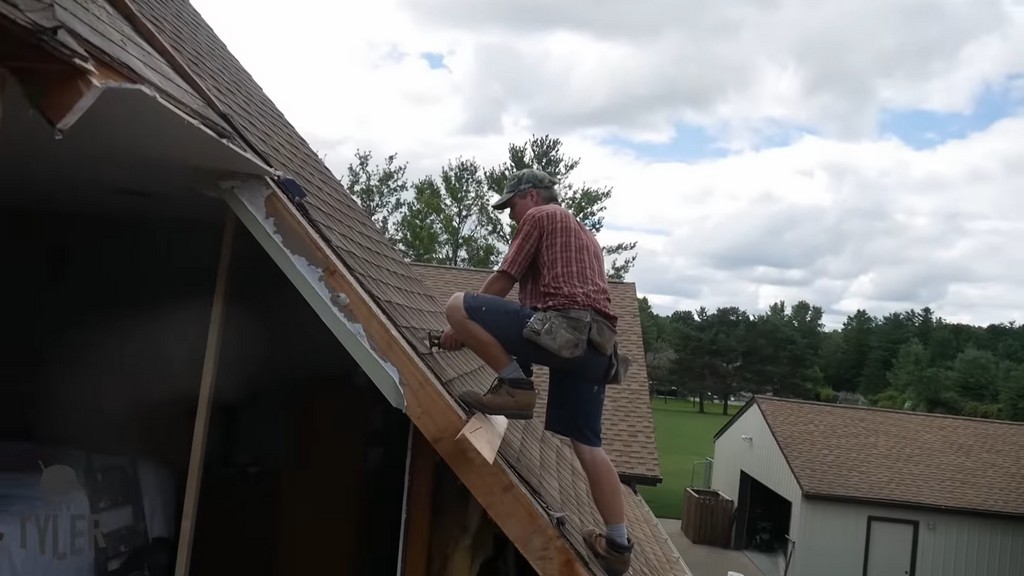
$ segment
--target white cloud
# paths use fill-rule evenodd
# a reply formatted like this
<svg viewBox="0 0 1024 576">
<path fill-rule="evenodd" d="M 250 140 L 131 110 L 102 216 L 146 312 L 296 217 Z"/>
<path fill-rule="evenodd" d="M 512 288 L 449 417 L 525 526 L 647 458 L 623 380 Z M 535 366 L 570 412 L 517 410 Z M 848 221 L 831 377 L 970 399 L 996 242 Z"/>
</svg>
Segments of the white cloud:
<svg viewBox="0 0 1024 576">
<path fill-rule="evenodd" d="M 876 113 L 882 106 L 919 107 L 945 111 L 962 110 L 984 85 L 1024 66 L 1021 8 L 1006 0 L 876 0 L 842 4 L 795 0 L 747 3 L 666 1 L 632 3 L 568 1 L 556 3 L 507 2 L 498 7 L 464 0 L 403 0 L 422 22 L 456 34 L 477 34 L 470 69 L 465 71 L 471 92 L 479 85 L 501 83 L 502 100 L 471 98 L 467 104 L 497 114 L 514 103 L 539 125 L 559 132 L 587 126 L 647 127 L 673 119 L 699 120 L 740 137 L 780 121 L 813 126 L 829 134 L 849 137 L 871 134 Z"/>
<path fill-rule="evenodd" d="M 999 122 L 983 132 L 927 150 L 915 150 L 873 132 L 882 108 L 966 111 L 985 87 L 1024 73 L 1024 5 L 1014 0 L 875 0 L 841 3 L 783 0 L 740 4 L 653 0 L 639 3 L 526 1 L 485 4 L 463 0 L 386 0 L 359 4 L 258 0 L 246 2 L 242 20 L 236 2 L 193 1 L 287 116 L 341 175 L 357 146 L 409 161 L 412 176 L 436 172 L 447 159 L 463 154 L 489 164 L 503 160 L 508 142 L 521 142 L 533 131 L 561 136 L 567 152 L 583 159 L 575 179 L 616 188 L 606 214 L 605 241 L 639 240 L 639 259 L 631 278 L 660 308 L 735 305 L 754 310 L 778 299 L 807 299 L 840 316 L 862 306 L 880 314 L 899 307 L 930 305 L 948 318 L 983 322 L 1022 319 L 1017 287 L 1024 278 L 1024 258 L 1015 250 L 1024 240 L 1024 200 L 1015 194 L 1024 173 L 1024 116 Z M 599 144 L 609 134 L 664 142 L 679 119 L 705 125 L 738 151 L 728 157 L 695 163 L 655 162 Z M 797 125 L 814 132 L 782 147 L 749 152 L 757 134 Z M 419 53 L 443 53 L 447 70 L 433 70 Z"/>
<path fill-rule="evenodd" d="M 806 299 L 845 314 L 862 305 L 876 312 L 899 307 L 930 305 L 952 315 L 968 310 L 980 322 L 1010 320 L 1017 310 L 979 306 L 973 300 L 982 285 L 1003 283 L 1005 291 L 1024 279 L 1024 259 L 1014 247 L 1024 241 L 1024 202 L 1015 191 L 1024 174 L 1024 117 L 1002 121 L 983 133 L 927 151 L 916 151 L 893 142 L 838 143 L 809 137 L 789 147 L 723 159 L 696 166 L 666 165 L 647 168 L 639 161 L 595 156 L 579 169 L 606 182 L 618 182 L 609 210 L 616 224 L 675 229 L 659 246 L 646 241 L 633 276 L 641 289 L 669 296 L 684 296 L 686 306 L 735 304 L 755 309 L 766 304 L 765 298 Z M 630 232 L 608 234 L 608 241 L 628 239 Z M 692 294 L 695 283 L 704 291 Z"/>
</svg>

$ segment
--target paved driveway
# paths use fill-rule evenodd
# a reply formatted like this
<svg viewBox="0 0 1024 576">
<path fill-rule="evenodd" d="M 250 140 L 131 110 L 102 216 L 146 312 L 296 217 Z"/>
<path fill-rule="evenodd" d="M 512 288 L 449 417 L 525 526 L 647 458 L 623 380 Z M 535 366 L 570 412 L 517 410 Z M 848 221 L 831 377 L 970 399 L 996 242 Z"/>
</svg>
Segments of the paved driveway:
<svg viewBox="0 0 1024 576">
<path fill-rule="evenodd" d="M 743 552 L 702 545 L 695 545 L 689 542 L 681 531 L 681 522 L 677 519 L 658 519 L 665 531 L 690 570 L 693 576 L 727 576 L 730 571 L 746 576 L 764 576 Z"/>
</svg>

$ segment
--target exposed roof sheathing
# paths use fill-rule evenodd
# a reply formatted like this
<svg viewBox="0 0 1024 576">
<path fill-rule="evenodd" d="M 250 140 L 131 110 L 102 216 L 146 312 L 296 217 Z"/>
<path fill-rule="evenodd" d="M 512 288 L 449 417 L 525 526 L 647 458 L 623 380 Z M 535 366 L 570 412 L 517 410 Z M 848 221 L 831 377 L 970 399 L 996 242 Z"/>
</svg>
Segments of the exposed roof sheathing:
<svg viewBox="0 0 1024 576">
<path fill-rule="evenodd" d="M 99 56 L 135 81 L 150 87 L 223 137 L 230 136 L 230 129 L 158 52 L 110 4 L 102 0 L 34 0 L 28 3 L 32 10 L 19 11 L 20 1 L 0 0 L 0 14 L 22 15 L 15 20 L 41 34 L 43 43 L 66 50 L 70 48 L 83 55 L 82 51 Z M 50 32 L 56 27 L 57 33 Z"/>
<path fill-rule="evenodd" d="M 603 441 L 605 449 L 621 475 L 637 478 L 641 483 L 656 483 L 661 481 L 659 463 L 656 450 L 653 420 L 649 396 L 643 344 L 635 284 L 623 282 L 609 282 L 613 309 L 619 318 L 618 325 L 620 348 L 631 357 L 632 364 L 625 383 L 608 387 L 603 422 Z M 478 290 L 490 274 L 489 270 L 418 264 L 413 264 L 415 268 L 441 302 L 445 302 L 454 292 Z M 538 404 L 535 413 L 542 418 L 547 395 L 548 369 L 538 365 L 534 371 L 534 379 L 538 389 Z M 514 287 L 508 298 L 518 300 L 518 287 Z"/>
<path fill-rule="evenodd" d="M 307 219 L 389 322 L 451 393 L 467 389 L 485 390 L 494 375 L 469 352 L 430 354 L 426 346 L 427 332 L 445 326 L 442 306 L 412 266 L 405 262 L 287 120 L 187 0 L 142 0 L 131 3 L 196 78 L 217 103 L 214 107 L 250 148 L 273 167 L 293 177 L 308 194 L 302 204 Z M 581 529 L 602 523 L 591 501 L 587 482 L 569 446 L 543 430 L 539 420 L 511 424 L 499 454 L 515 473 L 517 483 L 524 486 L 551 512 L 566 513 L 562 534 L 575 550 L 582 565 L 599 574 L 600 570 L 582 543 Z M 643 501 L 625 490 L 632 533 L 637 542 L 632 574 L 686 574 L 678 556 Z M 117 54 L 112 50 L 103 53 L 121 67 L 131 68 L 131 55 Z M 126 41 L 126 33 L 117 26 L 105 28 L 117 44 Z M 115 20 L 120 17 L 108 7 L 91 13 Z M 101 0 L 80 0 L 91 4 Z M 141 79 L 145 83 L 149 68 Z"/>
<path fill-rule="evenodd" d="M 1024 460 L 1024 423 L 1018 423 L 782 399 L 758 396 L 751 400 L 741 413 L 754 403 L 758 406 L 791 468 L 805 496 L 843 499 L 1019 516 L 1024 516 Z M 716 437 L 728 430 L 728 423 Z"/>
</svg>

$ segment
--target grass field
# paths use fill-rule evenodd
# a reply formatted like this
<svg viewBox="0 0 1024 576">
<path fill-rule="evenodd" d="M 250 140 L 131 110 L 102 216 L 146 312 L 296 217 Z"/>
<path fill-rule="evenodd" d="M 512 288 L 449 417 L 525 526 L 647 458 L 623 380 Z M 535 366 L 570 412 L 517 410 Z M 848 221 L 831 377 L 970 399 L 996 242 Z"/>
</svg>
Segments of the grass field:
<svg viewBox="0 0 1024 576">
<path fill-rule="evenodd" d="M 729 406 L 730 416 L 723 416 L 721 404 L 705 404 L 705 414 L 700 414 L 690 401 L 657 398 L 652 401 L 657 447 L 663 481 L 658 487 L 640 487 L 639 491 L 658 518 L 681 518 L 683 495 L 690 482 L 693 463 L 713 455 L 713 436 L 742 405 Z"/>
</svg>

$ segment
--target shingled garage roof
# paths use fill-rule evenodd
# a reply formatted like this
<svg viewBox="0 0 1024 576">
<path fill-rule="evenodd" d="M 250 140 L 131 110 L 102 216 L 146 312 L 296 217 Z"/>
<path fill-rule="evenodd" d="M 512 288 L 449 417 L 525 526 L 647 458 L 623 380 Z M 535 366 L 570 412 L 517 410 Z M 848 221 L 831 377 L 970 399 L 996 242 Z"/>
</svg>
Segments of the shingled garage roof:
<svg viewBox="0 0 1024 576">
<path fill-rule="evenodd" d="M 757 396 L 715 436 L 720 437 L 732 422 L 753 405 L 759 408 L 806 497 L 814 497 L 965 511 L 997 515 L 1024 516 L 1024 459 L 1020 456 L 1024 443 L 1024 424 L 1018 423 L 772 398 Z"/>
<path fill-rule="evenodd" d="M 619 318 L 618 326 L 621 349 L 631 357 L 632 365 L 625 383 L 608 387 L 603 423 L 603 444 L 623 480 L 642 484 L 656 484 L 661 482 L 660 469 L 656 448 L 636 290 L 634 283 L 620 282 L 609 282 L 613 308 Z M 413 264 L 440 301 L 445 302 L 454 292 L 478 290 L 490 274 L 490 270 L 421 264 Z M 533 373 L 539 394 L 536 413 L 543 416 L 548 382 L 548 369 L 538 365 Z M 518 287 L 514 287 L 508 298 L 514 300 L 518 299 Z"/>
<path fill-rule="evenodd" d="M 345 289 L 345 309 L 359 321 L 377 349 L 397 364 L 409 400 L 406 412 L 537 570 L 562 573 L 601 572 L 582 543 L 581 532 L 585 526 L 602 524 L 590 500 L 588 485 L 568 446 L 543 431 L 539 421 L 511 423 L 493 467 L 454 439 L 465 417 L 448 395 L 446 404 L 437 402 L 440 381 L 449 394 L 466 389 L 484 390 L 491 381 L 490 371 L 468 352 L 430 354 L 426 346 L 427 332 L 445 326 L 442 305 L 389 243 L 191 5 L 186 0 L 55 0 L 74 3 L 100 21 L 130 22 L 131 31 L 122 26 L 93 27 L 113 45 L 125 46 L 142 38 L 160 57 L 141 53 L 135 46 L 128 55 L 102 50 L 70 29 L 73 40 L 88 46 L 91 54 L 121 69 L 127 76 L 164 96 L 183 87 L 177 81 L 183 79 L 190 90 L 181 101 L 201 94 L 204 106 L 180 104 L 184 111 L 204 116 L 207 123 L 228 125 L 235 136 L 273 167 L 295 178 L 308 195 L 294 207 L 277 191 L 266 200 L 294 237 L 312 236 L 324 262 L 324 281 Z M 627 516 L 637 543 L 632 574 L 686 574 L 686 569 L 643 500 L 622 487 L 627 499 Z M 11 18 L 18 5 L 0 0 L 9 24 L 53 39 L 53 27 L 34 25 L 29 18 Z M 152 77 L 165 64 L 174 68 L 174 86 L 163 86 Z M 565 513 L 552 539 L 554 513 Z M 72 58 L 66 50 L 51 50 L 63 58 Z M 567 556 L 559 546 L 575 551 Z"/>
</svg>

